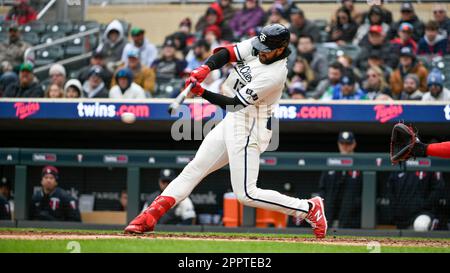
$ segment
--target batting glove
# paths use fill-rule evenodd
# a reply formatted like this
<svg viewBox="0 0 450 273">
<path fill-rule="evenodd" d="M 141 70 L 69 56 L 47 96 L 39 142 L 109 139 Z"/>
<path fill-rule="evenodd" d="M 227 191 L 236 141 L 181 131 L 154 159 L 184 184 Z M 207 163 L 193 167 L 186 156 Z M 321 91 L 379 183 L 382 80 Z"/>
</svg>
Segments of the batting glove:
<svg viewBox="0 0 450 273">
<path fill-rule="evenodd" d="M 190 92 L 196 95 L 197 96 L 202 96 L 202 95 L 204 92 L 205 91 L 204 88 L 202 88 L 200 84 L 195 78 L 191 77 L 189 77 L 189 78 L 186 82 L 186 84 L 193 84 L 194 86 L 192 87 Z"/>
<path fill-rule="evenodd" d="M 190 73 L 189 78 L 194 78 L 198 83 L 202 83 L 208 75 L 210 73 L 211 69 L 206 65 L 201 65 L 201 66 L 197 68 Z M 186 86 L 190 84 L 188 83 L 187 83 Z"/>
</svg>

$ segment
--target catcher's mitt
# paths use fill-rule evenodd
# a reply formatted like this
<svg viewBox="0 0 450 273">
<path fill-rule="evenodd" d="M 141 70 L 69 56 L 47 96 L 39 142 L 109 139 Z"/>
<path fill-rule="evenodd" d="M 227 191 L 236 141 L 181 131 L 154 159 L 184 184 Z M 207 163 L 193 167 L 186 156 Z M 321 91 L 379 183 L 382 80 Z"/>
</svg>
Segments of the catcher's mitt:
<svg viewBox="0 0 450 273">
<path fill-rule="evenodd" d="M 426 157 L 426 145 L 421 142 L 412 128 L 402 123 L 397 123 L 392 130 L 390 150 L 390 158 L 392 163 L 396 164 L 400 162 L 405 161 L 412 157 Z"/>
</svg>

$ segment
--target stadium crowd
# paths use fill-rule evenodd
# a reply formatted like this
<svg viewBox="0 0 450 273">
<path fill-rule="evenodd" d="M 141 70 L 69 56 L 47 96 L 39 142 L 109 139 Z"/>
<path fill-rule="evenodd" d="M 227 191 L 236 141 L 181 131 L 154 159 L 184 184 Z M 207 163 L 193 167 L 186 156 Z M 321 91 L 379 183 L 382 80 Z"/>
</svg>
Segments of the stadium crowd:
<svg viewBox="0 0 450 273">
<path fill-rule="evenodd" d="M 403 100 L 450 101 L 450 91 L 446 87 L 450 81 L 450 74 L 446 76 L 446 64 L 450 65 L 450 18 L 445 4 L 433 4 L 431 20 L 424 23 L 418 16 L 412 3 L 405 2 L 401 4 L 399 20 L 395 21 L 392 13 L 383 4 L 367 6 L 367 10 L 357 10 L 352 0 L 342 0 L 341 5 L 333 14 L 330 20 L 310 20 L 301 6 L 289 0 L 275 0 L 268 10 L 263 10 L 258 0 L 245 0 L 241 7 L 229 0 L 217 0 L 208 7 L 202 17 L 194 24 L 188 16 L 179 22 L 179 28 L 165 38 L 163 45 L 155 46 L 146 37 L 146 30 L 138 26 L 128 27 L 118 20 L 114 20 L 105 27 L 100 43 L 94 50 L 89 65 L 78 72 L 76 77 L 71 77 L 64 66 L 55 63 L 49 70 L 49 79 L 40 83 L 33 73 L 33 63 L 23 61 L 24 51 L 31 46 L 21 38 L 21 27 L 34 20 L 33 16 L 23 16 L 24 12 L 12 11 L 4 18 L 15 23 L 8 27 L 8 40 L 0 42 L 0 97 L 93 98 L 124 98 L 139 99 L 165 97 L 174 97 L 179 93 L 185 79 L 192 70 L 204 63 L 215 48 L 257 35 L 262 27 L 268 24 L 279 23 L 286 25 L 291 31 L 290 55 L 288 59 L 288 78 L 283 98 L 325 100 Z M 227 66 L 210 74 L 203 84 L 204 88 L 220 94 L 222 83 L 232 67 Z M 30 7 L 22 6 L 23 10 L 29 11 Z M 24 6 L 27 1 L 20 1 Z"/>
</svg>

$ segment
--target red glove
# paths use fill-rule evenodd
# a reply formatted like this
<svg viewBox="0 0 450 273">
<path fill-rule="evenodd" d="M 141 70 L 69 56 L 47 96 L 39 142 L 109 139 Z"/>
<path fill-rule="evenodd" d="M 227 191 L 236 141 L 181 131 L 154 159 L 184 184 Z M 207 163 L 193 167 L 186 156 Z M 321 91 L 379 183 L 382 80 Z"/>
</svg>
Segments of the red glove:
<svg viewBox="0 0 450 273">
<path fill-rule="evenodd" d="M 195 78 L 191 77 L 190 76 L 186 82 L 187 85 L 192 83 L 195 86 L 189 91 L 197 96 L 202 96 L 202 95 L 204 92 L 205 91 L 204 88 L 202 88 L 200 84 Z"/>
<path fill-rule="evenodd" d="M 201 83 L 203 82 L 206 77 L 207 77 L 211 70 L 210 69 L 207 65 L 201 65 L 201 66 L 197 68 L 191 72 L 188 79 L 185 84 L 185 88 L 193 81 L 190 79 L 195 79 L 196 82 L 200 84 Z"/>
</svg>

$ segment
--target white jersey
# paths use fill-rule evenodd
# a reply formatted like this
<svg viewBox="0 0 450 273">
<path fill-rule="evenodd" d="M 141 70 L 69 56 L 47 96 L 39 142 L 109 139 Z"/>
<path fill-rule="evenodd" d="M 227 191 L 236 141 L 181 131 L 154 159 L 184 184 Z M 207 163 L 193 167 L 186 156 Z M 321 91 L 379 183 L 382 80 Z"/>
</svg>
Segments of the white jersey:
<svg viewBox="0 0 450 273">
<path fill-rule="evenodd" d="M 287 76 L 288 71 L 287 66 L 287 57 L 270 64 L 262 64 L 259 60 L 258 56 L 253 56 L 253 47 L 251 43 L 252 39 L 258 39 L 255 37 L 238 43 L 233 47 L 238 61 L 225 81 L 223 86 L 224 94 L 230 97 L 238 96 L 239 100 L 247 107 L 243 110 L 249 113 L 253 112 L 266 113 L 263 115 L 270 116 L 281 97 Z"/>
</svg>

